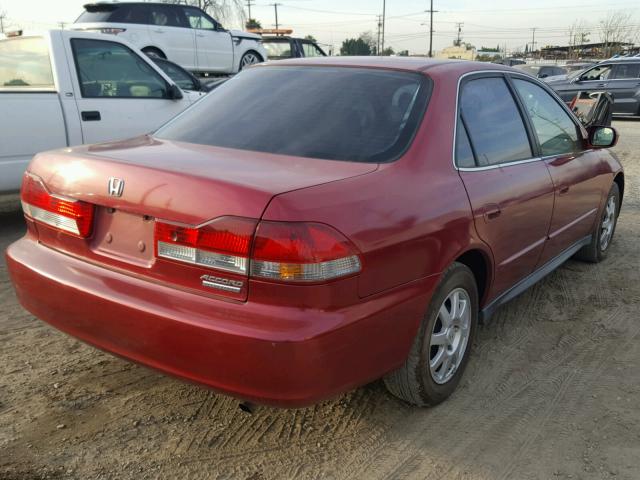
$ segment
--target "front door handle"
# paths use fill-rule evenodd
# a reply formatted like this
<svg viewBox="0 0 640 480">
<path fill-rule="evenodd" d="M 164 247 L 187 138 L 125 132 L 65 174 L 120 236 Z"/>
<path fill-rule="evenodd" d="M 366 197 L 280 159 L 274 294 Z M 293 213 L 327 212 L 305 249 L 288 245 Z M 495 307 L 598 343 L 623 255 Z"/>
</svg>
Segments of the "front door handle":
<svg viewBox="0 0 640 480">
<path fill-rule="evenodd" d="M 559 195 L 566 195 L 568 192 L 569 194 L 570 187 L 567 185 L 561 186 L 558 190 Z"/>
<path fill-rule="evenodd" d="M 598 84 L 597 85 L 598 88 L 603 88 L 607 86 L 607 83 L 600 83 Z"/>
<path fill-rule="evenodd" d="M 83 121 L 100 121 L 101 119 L 101 115 L 99 111 L 85 111 L 81 112 L 81 117 Z"/>
<path fill-rule="evenodd" d="M 483 216 L 486 222 L 497 219 L 501 214 L 501 210 L 499 206 L 494 204 L 489 205 L 485 206 Z"/>
</svg>

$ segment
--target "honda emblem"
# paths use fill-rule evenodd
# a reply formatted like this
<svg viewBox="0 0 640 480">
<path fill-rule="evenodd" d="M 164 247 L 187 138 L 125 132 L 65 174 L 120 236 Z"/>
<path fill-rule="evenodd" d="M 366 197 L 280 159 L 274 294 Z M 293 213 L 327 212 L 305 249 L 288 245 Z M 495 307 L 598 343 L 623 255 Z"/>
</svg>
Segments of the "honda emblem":
<svg viewBox="0 0 640 480">
<path fill-rule="evenodd" d="M 108 183 L 108 192 L 109 196 L 117 197 L 121 197 L 123 193 L 125 181 L 115 177 L 110 177 Z"/>
</svg>

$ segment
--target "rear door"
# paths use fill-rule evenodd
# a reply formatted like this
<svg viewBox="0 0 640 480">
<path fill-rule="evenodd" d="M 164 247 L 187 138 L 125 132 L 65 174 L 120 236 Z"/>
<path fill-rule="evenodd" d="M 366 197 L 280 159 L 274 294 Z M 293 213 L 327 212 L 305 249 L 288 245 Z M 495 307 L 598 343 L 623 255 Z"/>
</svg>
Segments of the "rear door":
<svg viewBox="0 0 640 480">
<path fill-rule="evenodd" d="M 603 195 L 603 180 L 599 173 L 605 174 L 606 170 L 597 151 L 583 151 L 583 139 L 578 125 L 562 105 L 552 95 L 539 85 L 523 77 L 514 76 L 512 80 L 527 113 L 534 131 L 540 154 L 543 158 L 553 180 L 555 200 L 548 240 L 540 261 L 541 265 L 554 258 L 591 233 Z"/>
<path fill-rule="evenodd" d="M 607 90 L 612 94 L 614 99 L 613 112 L 617 114 L 640 115 L 640 61 L 636 62 L 621 63 L 614 65 L 610 79 L 608 83 Z"/>
<path fill-rule="evenodd" d="M 227 31 L 220 29 L 218 23 L 199 9 L 194 7 L 181 7 L 184 13 L 188 24 L 195 32 L 197 63 L 197 70 L 201 71 L 222 72 L 227 73 L 233 71 L 233 47 L 231 35 Z"/>
<path fill-rule="evenodd" d="M 495 262 L 494 281 L 490 296 L 495 296 L 505 291 L 532 272 L 537 264 L 545 243 L 551 219 L 554 198 L 553 185 L 544 162 L 535 156 L 531 138 L 519 107 L 505 78 L 500 73 L 466 77 L 462 83 L 459 95 L 459 117 L 456 132 L 456 163 L 468 194 L 478 234 L 491 248 Z"/>
<path fill-rule="evenodd" d="M 190 103 L 186 96 L 178 100 L 168 99 L 169 82 L 150 65 L 148 60 L 121 43 L 105 40 L 89 38 L 71 38 L 68 44 L 69 58 L 73 59 L 75 70 L 74 80 L 76 92 L 76 102 L 82 125 L 83 143 L 95 143 L 127 138 L 151 132 L 186 108 Z"/>
<path fill-rule="evenodd" d="M 153 4 L 147 5 L 148 12 L 149 32 L 151 40 L 151 44 L 160 48 L 166 54 L 167 58 L 187 69 L 192 70 L 196 68 L 196 62 L 195 31 L 189 26 L 181 8 L 169 5 Z"/>
</svg>

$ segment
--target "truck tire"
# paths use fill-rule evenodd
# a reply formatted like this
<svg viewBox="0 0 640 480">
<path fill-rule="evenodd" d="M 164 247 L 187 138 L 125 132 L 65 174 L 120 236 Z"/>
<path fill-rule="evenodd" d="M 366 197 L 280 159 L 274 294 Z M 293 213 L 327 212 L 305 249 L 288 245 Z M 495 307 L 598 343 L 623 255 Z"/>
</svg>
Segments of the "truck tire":
<svg viewBox="0 0 640 480">
<path fill-rule="evenodd" d="M 477 324 L 479 305 L 477 286 L 473 272 L 465 265 L 455 262 L 444 272 L 440 282 L 435 291 L 404 365 L 397 370 L 386 375 L 383 380 L 388 390 L 395 396 L 411 404 L 418 406 L 433 406 L 443 401 L 451 395 L 458 385 L 468 361 L 471 351 Z"/>
<path fill-rule="evenodd" d="M 620 208 L 620 191 L 617 183 L 614 181 L 607 197 L 602 213 L 595 226 L 592 236 L 592 240 L 590 244 L 584 247 L 576 253 L 575 258 L 592 263 L 598 263 L 606 258 L 614 235 Z"/>
<path fill-rule="evenodd" d="M 154 57 L 158 58 L 165 59 L 167 58 L 165 54 L 159 49 L 155 47 L 146 47 L 140 50 L 144 53 L 149 57 Z"/>
<path fill-rule="evenodd" d="M 247 51 L 241 58 L 239 66 L 239 71 L 242 71 L 244 68 L 264 61 L 261 56 L 261 55 L 254 51 Z"/>
</svg>

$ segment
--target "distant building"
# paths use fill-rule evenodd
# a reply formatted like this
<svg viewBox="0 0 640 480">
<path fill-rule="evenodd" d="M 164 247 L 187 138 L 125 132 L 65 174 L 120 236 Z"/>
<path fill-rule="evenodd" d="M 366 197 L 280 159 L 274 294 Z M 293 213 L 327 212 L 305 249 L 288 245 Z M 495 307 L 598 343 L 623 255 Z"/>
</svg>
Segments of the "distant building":
<svg viewBox="0 0 640 480">
<path fill-rule="evenodd" d="M 443 59 L 460 59 L 473 61 L 476 55 L 476 51 L 475 47 L 465 43 L 461 43 L 460 45 L 453 45 L 445 48 L 439 52 L 436 53 L 436 58 Z"/>
</svg>

